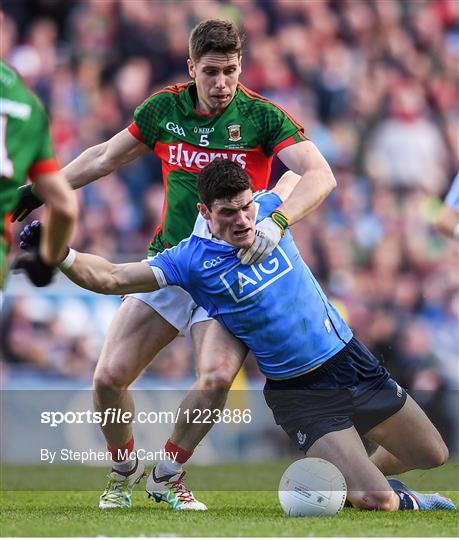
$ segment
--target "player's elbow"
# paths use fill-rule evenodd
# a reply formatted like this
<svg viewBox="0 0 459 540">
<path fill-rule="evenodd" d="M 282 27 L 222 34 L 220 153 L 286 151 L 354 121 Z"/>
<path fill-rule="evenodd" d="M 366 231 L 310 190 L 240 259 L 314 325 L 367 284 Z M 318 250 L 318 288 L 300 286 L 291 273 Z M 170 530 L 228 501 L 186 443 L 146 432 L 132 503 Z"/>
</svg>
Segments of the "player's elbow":
<svg viewBox="0 0 459 540">
<path fill-rule="evenodd" d="M 327 191 L 327 195 L 333 191 L 337 186 L 337 182 L 333 173 L 328 165 L 327 166 L 328 171 L 327 171 L 325 177 L 326 175 L 325 187 Z"/>
<path fill-rule="evenodd" d="M 337 186 L 337 182 L 333 173 L 330 167 L 327 162 L 324 160 L 317 164 L 314 175 L 313 176 L 319 183 L 321 190 L 322 200 L 326 198 Z"/>
<path fill-rule="evenodd" d="M 326 159 L 322 156 L 316 148 L 315 153 L 315 157 L 313 157 L 313 163 L 312 168 L 315 169 L 316 174 L 314 175 L 320 183 L 326 196 L 337 187 L 337 182 L 330 166 Z"/>
<path fill-rule="evenodd" d="M 330 182 L 330 192 L 334 190 L 337 186 L 337 182 L 332 172 Z"/>
<path fill-rule="evenodd" d="M 324 201 L 329 195 L 337 186 L 337 182 L 332 172 L 326 161 L 318 172 L 316 178 L 320 179 L 320 191 L 318 194 L 318 202 L 320 203 Z"/>
<path fill-rule="evenodd" d="M 50 175 L 41 177 L 39 186 L 40 196 L 45 204 L 45 206 L 50 213 L 51 219 L 54 220 L 54 226 L 60 227 L 70 224 L 76 220 L 78 211 L 78 204 L 76 194 L 65 181 L 66 180 L 60 172 Z"/>
<path fill-rule="evenodd" d="M 78 206 L 77 199 L 74 192 L 69 189 L 62 198 L 58 206 L 52 208 L 53 213 L 59 216 L 61 222 L 65 222 L 70 224 L 76 221 L 78 213 Z"/>
</svg>

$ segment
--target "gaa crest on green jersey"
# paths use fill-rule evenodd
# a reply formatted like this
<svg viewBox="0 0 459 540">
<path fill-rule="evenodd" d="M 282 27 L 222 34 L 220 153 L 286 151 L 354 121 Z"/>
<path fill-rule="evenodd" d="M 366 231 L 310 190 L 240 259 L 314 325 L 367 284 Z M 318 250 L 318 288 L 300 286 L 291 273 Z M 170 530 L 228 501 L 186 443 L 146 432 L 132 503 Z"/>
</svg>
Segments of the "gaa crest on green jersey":
<svg viewBox="0 0 459 540">
<path fill-rule="evenodd" d="M 241 132 L 241 126 L 238 124 L 228 125 L 227 127 L 229 139 L 234 142 L 236 142 L 242 139 Z"/>
</svg>

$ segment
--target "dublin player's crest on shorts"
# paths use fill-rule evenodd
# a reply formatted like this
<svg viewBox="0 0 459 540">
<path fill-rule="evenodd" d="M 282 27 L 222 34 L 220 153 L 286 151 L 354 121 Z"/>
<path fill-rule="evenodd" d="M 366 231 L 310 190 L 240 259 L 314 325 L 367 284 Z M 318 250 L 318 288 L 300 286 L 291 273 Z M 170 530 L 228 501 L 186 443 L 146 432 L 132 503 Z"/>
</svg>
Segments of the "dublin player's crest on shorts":
<svg viewBox="0 0 459 540">
<path fill-rule="evenodd" d="M 191 82 L 168 87 L 152 95 L 136 109 L 133 122 L 129 127 L 130 132 L 154 151 L 162 161 L 163 178 L 165 189 L 165 199 L 161 225 L 157 228 L 151 247 L 151 255 L 175 245 L 191 234 L 197 214 L 196 204 L 198 200 L 196 177 L 204 167 L 216 158 L 229 158 L 247 171 L 256 190 L 267 188 L 273 155 L 289 145 L 305 140 L 302 126 L 278 106 L 239 84 L 234 98 L 222 114 L 204 115 L 195 110 L 196 92 L 195 84 Z"/>
</svg>

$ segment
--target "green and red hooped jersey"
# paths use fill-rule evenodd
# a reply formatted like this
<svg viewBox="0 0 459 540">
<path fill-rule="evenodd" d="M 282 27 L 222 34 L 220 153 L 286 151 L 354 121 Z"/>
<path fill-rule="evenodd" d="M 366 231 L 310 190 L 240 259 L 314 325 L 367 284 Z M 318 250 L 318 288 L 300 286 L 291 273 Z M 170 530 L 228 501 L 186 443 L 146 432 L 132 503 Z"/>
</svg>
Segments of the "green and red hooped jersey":
<svg viewBox="0 0 459 540">
<path fill-rule="evenodd" d="M 0 243 L 9 245 L 10 241 L 10 224 L 9 216 L 17 204 L 19 197 L 18 188 L 26 182 L 28 177 L 33 181 L 39 175 L 60 170 L 55 158 L 50 136 L 47 116 L 43 106 L 39 100 L 27 87 L 16 72 L 0 60 Z"/>
<path fill-rule="evenodd" d="M 287 146 L 306 140 L 302 126 L 276 104 L 239 84 L 235 96 L 224 112 L 216 115 L 202 114 L 195 109 L 196 85 L 192 82 L 167 87 L 151 95 L 135 110 L 134 121 L 128 128 L 132 135 L 149 146 L 161 160 L 165 197 L 161 223 L 156 230 L 150 246 L 150 256 L 176 244 L 191 234 L 197 214 L 198 196 L 196 182 L 197 174 L 214 159 L 221 157 L 231 159 L 246 170 L 256 191 L 267 188 L 273 156 Z"/>
</svg>

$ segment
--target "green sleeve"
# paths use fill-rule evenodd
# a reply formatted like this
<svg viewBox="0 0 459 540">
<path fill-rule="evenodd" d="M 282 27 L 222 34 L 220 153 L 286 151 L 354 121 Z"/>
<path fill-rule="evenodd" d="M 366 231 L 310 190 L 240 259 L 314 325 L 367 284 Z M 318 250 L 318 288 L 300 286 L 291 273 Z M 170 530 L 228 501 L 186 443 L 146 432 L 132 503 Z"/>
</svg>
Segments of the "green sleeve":
<svg viewBox="0 0 459 540">
<path fill-rule="evenodd" d="M 297 142 L 304 140 L 304 131 L 303 127 L 285 112 L 281 109 L 274 105 L 267 105 L 265 120 L 265 134 L 263 147 L 266 155 L 270 156 L 274 153 L 274 149 L 283 141 L 294 136 Z"/>
<path fill-rule="evenodd" d="M 304 131 L 303 127 L 291 116 L 277 105 L 266 98 L 259 96 L 257 98 L 248 100 L 244 102 L 240 105 L 241 113 L 250 120 L 255 130 L 260 135 L 260 141 L 264 154 L 269 157 L 279 150 L 277 146 L 288 139 L 293 138 L 291 143 L 298 142 L 305 140 Z"/>
<path fill-rule="evenodd" d="M 134 120 L 136 125 L 139 130 L 143 140 L 152 150 L 158 138 L 158 127 L 161 120 L 173 106 L 170 93 L 166 92 L 158 92 L 145 100 L 141 105 L 137 107 L 134 113 Z"/>
</svg>

